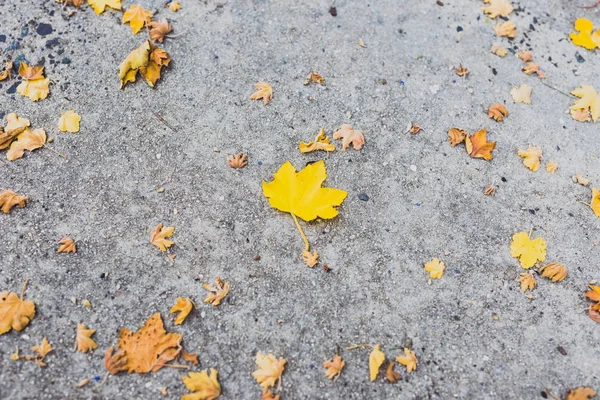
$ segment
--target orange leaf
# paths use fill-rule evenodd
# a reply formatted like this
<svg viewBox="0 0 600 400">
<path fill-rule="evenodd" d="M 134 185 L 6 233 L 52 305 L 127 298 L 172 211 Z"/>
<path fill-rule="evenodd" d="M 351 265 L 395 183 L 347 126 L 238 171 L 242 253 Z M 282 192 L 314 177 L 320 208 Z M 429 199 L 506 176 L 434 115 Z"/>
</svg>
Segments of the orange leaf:
<svg viewBox="0 0 600 400">
<path fill-rule="evenodd" d="M 336 380 L 340 377 L 341 372 L 345 365 L 345 361 L 342 360 L 341 355 L 335 354 L 332 360 L 325 361 L 323 364 L 323 367 L 326 368 L 325 374 L 327 378 Z"/>
<path fill-rule="evenodd" d="M 25 301 L 13 292 L 0 292 L 0 335 L 8 332 L 12 329 L 19 331 L 23 330 L 35 316 L 35 304 L 31 301 Z"/>
<path fill-rule="evenodd" d="M 20 134 L 16 138 L 11 144 L 7 154 L 7 160 L 12 161 L 21 158 L 26 150 L 32 151 L 33 150 L 42 147 L 46 142 L 46 132 L 42 129 L 31 130 L 27 128 Z"/>
<path fill-rule="evenodd" d="M 0 210 L 6 214 L 8 214 L 13 207 L 18 205 L 20 208 L 24 208 L 26 203 L 28 199 L 26 196 L 21 196 L 9 189 L 0 192 Z"/>
<path fill-rule="evenodd" d="M 179 314 L 175 320 L 174 325 L 181 325 L 185 320 L 193 308 L 193 302 L 188 298 L 177 298 L 176 304 L 171 308 L 170 313 L 174 313 L 179 312 Z"/>
<path fill-rule="evenodd" d="M 204 302 L 213 304 L 214 306 L 218 306 L 226 295 L 228 294 L 229 290 L 229 281 L 226 281 L 223 285 L 223 281 L 218 276 L 216 279 L 216 288 L 209 284 L 203 284 L 203 288 L 211 292 L 204 300 Z"/>
<path fill-rule="evenodd" d="M 76 333 L 76 342 L 73 351 L 79 351 L 84 353 L 97 348 L 98 347 L 97 343 L 90 337 L 96 332 L 92 329 L 88 329 L 83 323 L 78 323 Z"/>
<path fill-rule="evenodd" d="M 150 240 L 151 243 L 158 248 L 163 252 L 166 252 L 166 249 L 172 246 L 175 243 L 165 238 L 171 237 L 173 235 L 175 228 L 173 227 L 163 227 L 162 223 L 157 225 L 151 233 Z"/>
<path fill-rule="evenodd" d="M 485 128 L 484 128 L 474 133 L 472 136 L 467 136 L 465 139 L 466 150 L 469 155 L 474 158 L 482 158 L 489 161 L 494 157 L 491 152 L 495 149 L 496 142 L 487 142 L 487 132 Z"/>
<path fill-rule="evenodd" d="M 258 90 L 250 96 L 250 99 L 258 100 L 259 99 L 263 99 L 264 104 L 267 105 L 273 97 L 273 92 L 272 88 L 268 83 L 264 82 L 258 82 L 253 86 Z"/>
<path fill-rule="evenodd" d="M 65 237 L 59 241 L 59 245 L 57 251 L 59 253 L 63 252 L 66 253 L 76 253 L 76 245 L 74 240 L 70 238 Z"/>
<path fill-rule="evenodd" d="M 456 128 L 450 128 L 448 132 L 449 140 L 452 147 L 456 146 L 456 145 L 461 143 L 464 141 L 468 134 L 468 132 L 462 129 Z"/>
<path fill-rule="evenodd" d="M 152 13 L 139 5 L 131 5 L 129 9 L 123 13 L 122 24 L 129 23 L 132 30 L 134 34 L 137 34 L 143 26 L 151 21 Z"/>
</svg>

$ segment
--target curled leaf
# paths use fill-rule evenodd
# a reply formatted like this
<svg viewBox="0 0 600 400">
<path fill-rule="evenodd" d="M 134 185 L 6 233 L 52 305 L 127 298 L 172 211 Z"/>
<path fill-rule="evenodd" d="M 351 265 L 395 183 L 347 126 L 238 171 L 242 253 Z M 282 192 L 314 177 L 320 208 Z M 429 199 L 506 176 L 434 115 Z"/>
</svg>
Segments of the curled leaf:
<svg viewBox="0 0 600 400">
<path fill-rule="evenodd" d="M 329 138 L 326 137 L 324 128 L 321 129 L 313 141 L 308 143 L 300 142 L 299 148 L 302 153 L 307 153 L 318 150 L 322 150 L 328 152 L 335 151 L 335 146 L 329 142 Z"/>
<path fill-rule="evenodd" d="M 167 35 L 172 31 L 172 27 L 170 23 L 165 19 L 160 20 L 162 21 L 152 21 L 148 23 L 149 35 L 152 41 L 162 43 Z"/>
<path fill-rule="evenodd" d="M 464 141 L 468 134 L 468 132 L 462 129 L 456 128 L 451 128 L 448 132 L 449 140 L 452 147 L 456 146 L 456 145 L 461 143 Z"/>
<path fill-rule="evenodd" d="M 374 347 L 369 356 L 369 367 L 370 381 L 375 381 L 379 372 L 381 366 L 385 360 L 385 355 L 380 349 L 380 344 L 374 345 Z"/>
<path fill-rule="evenodd" d="M 534 276 L 532 274 L 528 273 L 521 273 L 519 278 L 518 281 L 521 285 L 520 286 L 523 293 L 527 290 L 533 291 L 536 285 L 536 280 Z"/>
<path fill-rule="evenodd" d="M 76 248 L 76 244 L 74 240 L 70 238 L 65 237 L 59 241 L 59 245 L 57 249 L 58 254 L 59 253 L 76 253 L 77 249 Z"/>
<path fill-rule="evenodd" d="M 18 206 L 21 208 L 25 208 L 26 201 L 29 199 L 25 196 L 21 196 L 16 193 L 10 189 L 4 189 L 0 194 L 0 210 L 6 214 L 8 214 L 13 207 Z"/>
<path fill-rule="evenodd" d="M 216 287 L 206 283 L 202 285 L 204 289 L 210 292 L 204 300 L 205 303 L 209 303 L 217 307 L 229 292 L 230 283 L 227 280 L 224 284 L 220 277 L 216 277 Z"/>
<path fill-rule="evenodd" d="M 188 298 L 177 298 L 176 304 L 171 308 L 170 313 L 175 313 L 180 312 L 174 322 L 175 325 L 181 325 L 185 320 L 193 308 L 193 302 Z"/>
<path fill-rule="evenodd" d="M 333 139 L 342 139 L 342 151 L 345 151 L 347 147 L 351 144 L 355 150 L 360 150 L 364 146 L 365 142 L 364 136 L 362 132 L 360 131 L 353 130 L 351 125 L 347 124 L 342 124 L 338 130 L 333 134 Z"/>
<path fill-rule="evenodd" d="M 532 171 L 535 172 L 539 169 L 541 156 L 542 156 L 542 151 L 540 147 L 534 147 L 530 145 L 527 150 L 518 150 L 518 154 L 522 159 L 524 157 L 523 164 Z"/>
<path fill-rule="evenodd" d="M 491 105 L 488 110 L 488 117 L 493 119 L 499 122 L 502 122 L 504 118 L 508 116 L 508 111 L 504 105 L 502 104 L 497 103 Z"/>
<path fill-rule="evenodd" d="M 7 153 L 7 160 L 12 161 L 21 158 L 23 155 L 25 150 L 32 151 L 43 146 L 46 142 L 46 132 L 42 129 L 31 130 L 27 128 L 13 140 Z"/>
<path fill-rule="evenodd" d="M 539 271 L 543 277 L 549 278 L 554 282 L 562 281 L 567 275 L 568 271 L 565 265 L 561 264 L 557 262 L 552 262 L 542 267 Z"/>
</svg>

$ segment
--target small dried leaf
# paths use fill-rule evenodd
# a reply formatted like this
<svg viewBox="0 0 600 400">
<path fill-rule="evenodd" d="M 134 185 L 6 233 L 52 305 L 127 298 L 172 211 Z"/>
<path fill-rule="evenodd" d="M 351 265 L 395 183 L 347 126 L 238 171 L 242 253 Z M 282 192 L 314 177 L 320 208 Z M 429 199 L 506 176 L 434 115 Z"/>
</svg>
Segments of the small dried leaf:
<svg viewBox="0 0 600 400">
<path fill-rule="evenodd" d="M 504 57 L 508 53 L 507 49 L 500 44 L 496 43 L 494 43 L 491 48 L 490 50 L 491 52 L 492 53 L 500 57 Z"/>
<path fill-rule="evenodd" d="M 527 290 L 533 291 L 536 285 L 536 280 L 534 276 L 532 274 L 528 273 L 522 273 L 521 272 L 520 277 L 517 281 L 521 283 L 521 289 L 523 293 Z"/>
<path fill-rule="evenodd" d="M 385 360 L 385 355 L 380 349 L 380 344 L 374 345 L 374 347 L 369 356 L 369 367 L 370 381 L 375 381 L 379 372 L 381 366 Z"/>
<path fill-rule="evenodd" d="M 58 125 L 58 129 L 63 132 L 67 132 L 74 133 L 79 132 L 79 124 L 81 119 L 80 115 L 74 112 L 74 110 L 70 110 L 64 113 L 61 113 L 61 117 L 59 119 Z"/>
<path fill-rule="evenodd" d="M 569 389 L 567 396 L 564 400 L 589 400 L 593 398 L 596 394 L 596 393 L 592 388 L 588 387 L 578 387 L 580 388 L 573 389 Z"/>
<path fill-rule="evenodd" d="M 8 214 L 13 207 L 18 206 L 21 208 L 24 208 L 28 197 L 19 195 L 10 189 L 6 189 L 0 193 L 0 210 L 6 214 Z"/>
<path fill-rule="evenodd" d="M 505 37 L 514 38 L 517 34 L 516 28 L 513 22 L 509 20 L 505 22 L 499 23 L 495 26 L 494 30 L 498 36 L 503 37 Z"/>
<path fill-rule="evenodd" d="M 528 84 L 523 84 L 519 87 L 514 87 L 509 91 L 515 103 L 520 103 L 531 104 L 531 97 L 532 89 Z"/>
<path fill-rule="evenodd" d="M 533 60 L 533 56 L 531 52 L 527 51 L 521 51 L 516 55 L 525 63 L 526 63 L 532 60 Z"/>
<path fill-rule="evenodd" d="M 59 245 L 57 249 L 58 254 L 59 253 L 76 253 L 76 244 L 74 240 L 70 238 L 65 237 L 59 241 Z"/>
<path fill-rule="evenodd" d="M 589 20 L 582 18 L 578 18 L 575 22 L 574 26 L 574 30 L 580 33 L 571 33 L 569 37 L 575 45 L 583 47 L 589 50 L 592 50 L 599 46 L 600 46 L 600 34 L 599 30 L 593 33 L 593 23 Z"/>
<path fill-rule="evenodd" d="M 332 360 L 325 361 L 322 366 L 326 369 L 325 374 L 327 378 L 336 380 L 340 377 L 341 372 L 345 365 L 345 361 L 337 354 L 335 354 Z"/>
<path fill-rule="evenodd" d="M 263 99 L 264 104 L 267 105 L 273 97 L 273 92 L 272 88 L 268 83 L 264 82 L 258 82 L 253 86 L 258 90 L 250 96 L 250 99 L 258 100 L 259 99 Z"/>
<path fill-rule="evenodd" d="M 580 174 L 576 174 L 576 175 L 572 177 L 573 182 L 584 186 L 588 186 L 590 181 L 587 178 Z"/>
<path fill-rule="evenodd" d="M 600 286 L 590 284 L 589 287 L 591 290 L 584 293 L 584 296 L 588 298 L 589 300 L 597 302 L 600 302 Z"/>
<path fill-rule="evenodd" d="M 329 138 L 326 137 L 324 128 L 321 128 L 314 141 L 307 143 L 300 141 L 299 148 L 302 153 L 308 153 L 313 151 L 322 150 L 328 152 L 335 151 L 335 146 L 329 142 Z"/>
<path fill-rule="evenodd" d="M 84 353 L 97 348 L 98 347 L 97 343 L 90 337 L 95 333 L 95 330 L 89 329 L 82 323 L 78 323 L 77 327 L 76 336 L 76 341 L 74 351 L 76 350 Z"/>
<path fill-rule="evenodd" d="M 466 77 L 469 73 L 470 72 L 468 68 L 464 67 L 463 68 L 462 62 L 458 68 L 455 67 L 454 69 L 457 76 L 462 77 Z"/>
<path fill-rule="evenodd" d="M 445 269 L 445 264 L 442 262 L 437 258 L 433 258 L 432 260 L 424 264 L 424 269 L 430 274 L 430 278 L 437 279 L 441 279 L 444 273 Z"/>
<path fill-rule="evenodd" d="M 272 354 L 263 354 L 259 352 L 256 356 L 255 364 L 257 365 L 258 369 L 251 374 L 260 385 L 265 393 L 270 387 L 274 387 L 278 380 L 280 387 L 282 373 L 283 373 L 286 360 L 282 358 L 278 358 Z"/>
<path fill-rule="evenodd" d="M 305 249 L 302 253 L 302 258 L 304 263 L 311 268 L 317 265 L 319 256 L 316 250 L 314 250 L 312 254 L 310 251 Z"/>
<path fill-rule="evenodd" d="M 484 195 L 489 196 L 494 196 L 496 191 L 496 187 L 492 185 L 487 185 L 484 190 Z"/>
<path fill-rule="evenodd" d="M 174 322 L 175 325 L 181 325 L 185 320 L 193 308 L 193 303 L 191 299 L 187 298 L 177 298 L 176 304 L 171 308 L 170 313 L 175 313 L 180 312 Z"/>
<path fill-rule="evenodd" d="M 49 352 L 53 350 L 52 346 L 50 344 L 46 338 L 47 337 L 44 337 L 41 343 L 37 345 L 32 347 L 32 350 L 37 353 L 38 353 L 37 357 L 43 359 Z"/>
<path fill-rule="evenodd" d="M 184 395 L 180 398 L 183 400 L 215 400 L 221 393 L 221 386 L 218 380 L 218 371 L 212 367 L 210 370 L 210 376 L 207 369 L 200 372 L 189 372 L 189 376 L 183 376 L 182 379 L 187 389 L 194 393 Z"/>
<path fill-rule="evenodd" d="M 25 301 L 13 292 L 0 292 L 0 335 L 8 332 L 12 329 L 19 331 L 23 330 L 35 316 L 35 304 L 31 301 Z"/>
<path fill-rule="evenodd" d="M 556 171 L 558 167 L 557 163 L 556 163 L 552 161 L 548 161 L 546 165 L 546 168 L 547 172 L 552 173 L 556 172 Z"/>
<path fill-rule="evenodd" d="M 230 156 L 228 156 L 227 161 L 228 164 L 231 168 L 240 169 L 247 165 L 247 155 L 246 155 L 242 153 L 238 153 L 238 154 Z"/>
<path fill-rule="evenodd" d="M 487 142 L 487 133 L 486 128 L 484 128 L 465 138 L 465 147 L 467 152 L 471 157 L 476 158 L 482 158 L 488 161 L 494 157 L 491 152 L 495 149 L 496 142 Z"/>
<path fill-rule="evenodd" d="M 394 371 L 395 362 L 390 362 L 386 370 L 386 376 L 387 380 L 391 383 L 395 383 L 399 380 L 401 379 L 401 375 L 398 372 Z"/>
<path fill-rule="evenodd" d="M 165 18 L 160 21 L 152 21 L 148 23 L 149 31 L 149 35 L 152 41 L 163 43 L 165 36 L 169 34 L 172 30 L 172 26 Z"/>
<path fill-rule="evenodd" d="M 408 373 L 412 372 L 412 371 L 416 370 L 418 361 L 414 351 L 411 350 L 407 348 L 404 348 L 404 356 L 398 356 L 396 359 L 397 362 L 405 366 Z"/>
<path fill-rule="evenodd" d="M 420 125 L 415 123 L 411 123 L 407 131 L 411 134 L 414 135 L 423 130 L 420 126 Z"/>
<path fill-rule="evenodd" d="M 189 353 L 184 350 L 182 352 L 182 358 L 187 362 L 189 362 L 193 364 L 194 365 L 199 365 L 198 354 L 194 353 Z"/>
<path fill-rule="evenodd" d="M 464 141 L 468 134 L 468 132 L 462 129 L 456 128 L 451 128 L 448 132 L 449 140 L 451 144 L 452 147 L 456 146 L 456 145 L 461 143 Z"/>
<path fill-rule="evenodd" d="M 589 109 L 591 117 L 594 123 L 600 118 L 600 97 L 593 87 L 589 85 L 581 85 L 580 87 L 572 91 L 570 93 L 579 98 L 569 109 L 574 110 L 582 109 L 587 110 Z"/>
<path fill-rule="evenodd" d="M 535 172 L 539 169 L 541 156 L 542 156 L 542 151 L 540 147 L 534 147 L 529 145 L 527 150 L 518 150 L 518 154 L 522 159 L 524 157 L 523 164 L 532 171 Z"/>
<path fill-rule="evenodd" d="M 511 13 L 514 9 L 508 0 L 489 0 L 485 2 L 490 4 L 486 7 L 482 7 L 482 11 L 486 14 L 491 18 L 494 19 L 499 16 L 506 17 Z"/>
<path fill-rule="evenodd" d="M 326 85 L 325 80 L 320 74 L 314 72 L 310 72 L 310 73 L 305 80 L 304 85 L 309 85 L 311 82 L 318 83 L 323 86 L 325 86 Z"/>
<path fill-rule="evenodd" d="M 209 284 L 203 284 L 203 288 L 211 292 L 204 300 L 205 303 L 210 303 L 214 305 L 214 306 L 218 306 L 224 298 L 229 292 L 229 288 L 230 284 L 229 281 L 223 282 L 220 277 L 216 277 L 216 287 Z"/>
<path fill-rule="evenodd" d="M 169 3 L 168 1 L 168 6 L 171 11 L 176 12 L 182 8 L 179 2 L 177 1 L 170 1 Z"/>
<path fill-rule="evenodd" d="M 553 282 L 562 281 L 566 276 L 568 271 L 566 267 L 562 264 L 555 262 L 546 265 L 542 267 L 539 271 L 543 277 L 549 278 Z"/>
<path fill-rule="evenodd" d="M 488 117 L 493 119 L 499 122 L 502 122 L 504 117 L 508 117 L 508 112 L 506 108 L 503 104 L 496 103 L 491 105 L 488 110 Z"/>
<path fill-rule="evenodd" d="M 163 227 L 163 223 L 161 223 L 155 227 L 151 233 L 150 238 L 150 242 L 155 246 L 161 250 L 162 252 L 166 252 L 167 248 L 171 247 L 175 243 L 167 239 L 167 238 L 172 236 L 174 232 L 175 228 L 173 227 Z"/>
<path fill-rule="evenodd" d="M 333 134 L 333 139 L 342 139 L 342 151 L 346 151 L 346 149 L 351 143 L 355 150 L 359 150 L 363 147 L 365 143 L 365 139 L 363 133 L 360 131 L 353 130 L 351 125 L 347 124 L 342 124 L 338 130 Z"/>
</svg>

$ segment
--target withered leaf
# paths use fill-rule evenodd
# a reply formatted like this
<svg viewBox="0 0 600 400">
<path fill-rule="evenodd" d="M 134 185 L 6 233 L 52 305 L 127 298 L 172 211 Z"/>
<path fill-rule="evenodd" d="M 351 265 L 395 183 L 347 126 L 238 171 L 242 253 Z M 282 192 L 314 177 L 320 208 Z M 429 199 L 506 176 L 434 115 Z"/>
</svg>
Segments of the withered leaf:
<svg viewBox="0 0 600 400">
<path fill-rule="evenodd" d="M 329 138 L 326 137 L 324 128 L 321 129 L 313 141 L 308 143 L 300 142 L 299 146 L 300 152 L 304 153 L 308 153 L 313 151 L 322 150 L 328 152 L 335 151 L 335 146 L 330 143 Z"/>
<path fill-rule="evenodd" d="M 540 268 L 539 272 L 540 272 L 542 276 L 548 278 L 552 280 L 552 282 L 556 282 L 564 280 L 567 275 L 568 271 L 565 265 L 561 264 L 557 262 L 552 262 Z"/>
<path fill-rule="evenodd" d="M 336 380 L 340 377 L 341 372 L 345 365 L 345 361 L 337 354 L 335 354 L 332 360 L 328 360 L 323 363 L 323 367 L 326 369 L 325 374 L 327 378 Z"/>
<path fill-rule="evenodd" d="M 304 249 L 302 253 L 302 258 L 304 263 L 311 268 L 318 264 L 318 260 L 319 256 L 316 250 L 312 251 L 314 252 L 312 253 L 308 250 Z"/>
<path fill-rule="evenodd" d="M 310 73 L 305 80 L 304 85 L 309 85 L 311 82 L 318 83 L 323 86 L 325 86 L 326 85 L 325 80 L 320 74 L 314 72 L 310 72 Z"/>
<path fill-rule="evenodd" d="M 159 223 L 152 231 L 150 237 L 150 242 L 155 246 L 161 250 L 162 252 L 166 252 L 167 248 L 171 247 L 175 243 L 167 239 L 167 238 L 172 236 L 174 232 L 175 228 L 173 227 L 163 227 L 163 223 Z"/>
<path fill-rule="evenodd" d="M 0 292 L 0 335 L 8 332 L 12 329 L 19 331 L 23 330 L 35 316 L 35 304 L 31 301 L 27 301 L 23 300 L 23 293 L 20 298 L 15 292 Z"/>
<path fill-rule="evenodd" d="M 536 285 L 536 281 L 535 277 L 531 274 L 527 273 L 521 273 L 519 278 L 518 281 L 521 285 L 520 286 L 523 293 L 527 290 L 533 291 Z"/>
<path fill-rule="evenodd" d="M 461 143 L 464 141 L 468 134 L 468 132 L 462 129 L 456 128 L 451 128 L 448 132 L 449 140 L 452 147 L 456 146 L 456 145 Z"/>
<path fill-rule="evenodd" d="M 175 313 L 179 312 L 179 314 L 175 320 L 174 324 L 179 325 L 183 323 L 189 314 L 192 310 L 194 305 L 191 299 L 187 298 L 177 298 L 176 304 L 171 308 L 170 313 Z"/>
<path fill-rule="evenodd" d="M 60 253 L 64 252 L 65 253 L 76 253 L 76 243 L 73 239 L 66 237 L 59 241 L 59 245 L 56 252 Z"/>
<path fill-rule="evenodd" d="M 365 143 L 365 139 L 363 133 L 359 131 L 354 130 L 351 125 L 347 124 L 342 124 L 338 130 L 333 134 L 333 139 L 342 139 L 342 151 L 346 151 L 346 148 L 351 144 L 355 150 L 359 150 L 363 147 Z"/>
<path fill-rule="evenodd" d="M 246 155 L 242 153 L 237 153 L 239 154 L 228 156 L 227 158 L 227 162 L 229 166 L 236 169 L 240 169 L 247 165 L 247 155 Z"/>
<path fill-rule="evenodd" d="M 10 189 L 6 189 L 0 193 L 0 210 L 6 214 L 8 214 L 13 207 L 18 206 L 21 208 L 24 208 L 28 197 L 19 195 Z"/>
<path fill-rule="evenodd" d="M 147 24 L 149 28 L 149 34 L 152 41 L 157 42 L 163 42 L 166 35 L 167 35 L 172 31 L 172 27 L 170 23 L 165 19 L 160 20 L 162 21 L 152 21 Z"/>
<path fill-rule="evenodd" d="M 223 282 L 220 277 L 216 277 L 216 287 L 209 284 L 203 284 L 203 288 L 211 292 L 204 300 L 204 302 L 213 304 L 214 306 L 218 306 L 226 295 L 228 294 L 229 290 L 229 281 Z"/>
<path fill-rule="evenodd" d="M 273 97 L 273 92 L 272 88 L 268 83 L 264 82 L 258 82 L 253 86 L 258 90 L 250 96 L 250 99 L 258 100 L 259 99 L 263 99 L 264 104 L 267 105 Z"/>
<path fill-rule="evenodd" d="M 499 122 L 502 122 L 504 118 L 508 116 L 508 111 L 504 105 L 502 104 L 497 103 L 491 105 L 488 110 L 488 117 L 493 119 Z"/>
<path fill-rule="evenodd" d="M 98 347 L 97 343 L 90 337 L 96 332 L 92 329 L 88 329 L 83 323 L 78 323 L 76 333 L 76 342 L 73 351 L 79 351 L 84 353 L 97 348 Z"/>
<path fill-rule="evenodd" d="M 386 369 L 386 376 L 387 380 L 391 383 L 395 383 L 399 380 L 401 379 L 401 375 L 398 372 L 394 371 L 394 369 L 395 363 L 390 361 L 387 368 Z"/>
<path fill-rule="evenodd" d="M 124 350 L 120 350 L 113 354 L 115 348 L 111 346 L 105 353 L 104 358 L 105 369 L 106 368 L 110 374 L 114 375 L 121 371 L 127 370 L 127 365 L 128 361 Z"/>
<path fill-rule="evenodd" d="M 487 133 L 486 128 L 484 128 L 465 138 L 465 142 L 466 150 L 469 155 L 474 158 L 482 158 L 488 161 L 494 157 L 491 152 L 495 149 L 496 142 L 487 142 Z"/>
</svg>

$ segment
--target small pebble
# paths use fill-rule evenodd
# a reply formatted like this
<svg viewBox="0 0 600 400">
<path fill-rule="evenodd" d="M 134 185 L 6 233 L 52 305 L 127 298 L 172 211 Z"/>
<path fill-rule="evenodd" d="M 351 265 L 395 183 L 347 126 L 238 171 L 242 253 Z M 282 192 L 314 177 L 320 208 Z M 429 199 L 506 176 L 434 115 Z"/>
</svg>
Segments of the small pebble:
<svg viewBox="0 0 600 400">
<path fill-rule="evenodd" d="M 561 355 L 562 354 L 564 356 L 568 355 L 567 354 L 567 352 L 562 346 L 558 346 L 557 349 Z"/>
<path fill-rule="evenodd" d="M 160 160 L 161 158 L 161 154 L 159 153 L 157 154 L 156 155 L 156 159 Z"/>
<path fill-rule="evenodd" d="M 414 172 L 415 172 L 417 171 L 417 167 L 414 165 L 410 165 L 410 170 Z"/>
<path fill-rule="evenodd" d="M 261 257 L 259 254 L 257 254 L 253 256 L 253 260 L 256 261 L 260 261 Z"/>
<path fill-rule="evenodd" d="M 369 196 L 365 193 L 360 193 L 358 196 L 359 199 L 363 201 L 367 201 L 369 200 Z"/>
</svg>

